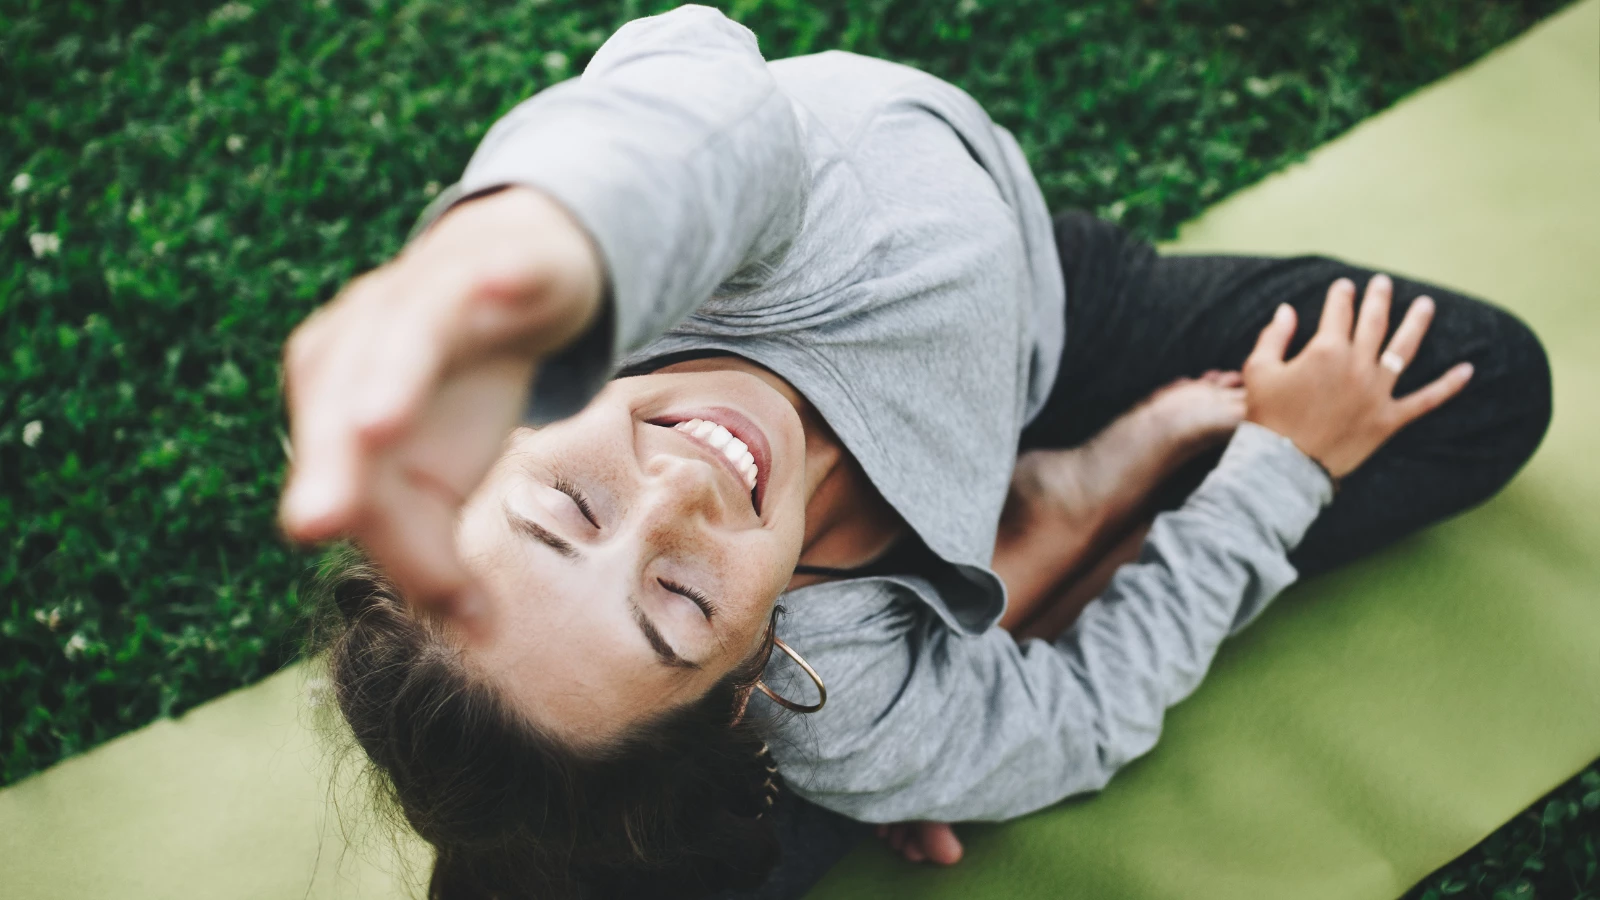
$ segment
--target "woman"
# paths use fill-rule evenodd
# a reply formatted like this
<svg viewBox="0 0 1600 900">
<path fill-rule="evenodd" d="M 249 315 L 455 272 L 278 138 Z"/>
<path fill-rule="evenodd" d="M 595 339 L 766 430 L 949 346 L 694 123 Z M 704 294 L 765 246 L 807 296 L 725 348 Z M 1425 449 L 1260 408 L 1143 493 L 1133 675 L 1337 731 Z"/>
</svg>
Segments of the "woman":
<svg viewBox="0 0 1600 900">
<path fill-rule="evenodd" d="M 1075 211 L 1051 218 L 1016 142 L 959 89 L 910 68 L 837 51 L 765 63 L 750 32 L 707 7 L 691 6 L 626 24 L 597 53 L 582 77 L 544 90 L 501 120 L 401 256 L 351 285 L 295 332 L 285 356 L 296 462 L 281 510 L 286 533 L 302 541 L 353 537 L 377 565 L 350 567 L 332 588 L 346 624 L 329 654 L 340 707 L 413 827 L 437 849 L 434 897 L 695 895 L 732 885 L 797 895 L 863 821 L 1006 819 L 1095 788 L 1155 743 L 1164 710 L 1196 688 L 1217 647 L 1297 577 L 1343 563 L 1492 495 L 1534 451 L 1549 419 L 1549 372 L 1537 340 L 1513 317 L 1485 303 L 1325 258 L 1162 257 L 1116 228 Z M 1163 513 L 1094 601 L 1054 589 L 1119 538 L 1155 489 Z M 1019 642 L 1000 626 L 1002 617 L 1041 636 Z"/>
</svg>

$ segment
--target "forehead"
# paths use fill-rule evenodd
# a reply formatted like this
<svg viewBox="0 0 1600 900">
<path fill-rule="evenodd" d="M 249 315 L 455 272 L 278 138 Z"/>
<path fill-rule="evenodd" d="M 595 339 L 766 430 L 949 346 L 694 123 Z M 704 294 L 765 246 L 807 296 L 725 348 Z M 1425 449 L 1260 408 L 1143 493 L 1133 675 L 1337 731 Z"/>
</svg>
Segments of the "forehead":
<svg viewBox="0 0 1600 900">
<path fill-rule="evenodd" d="M 507 693 L 514 703 L 540 725 L 569 739 L 604 740 L 664 708 L 675 706 L 699 696 L 715 682 L 717 666 L 699 672 L 663 666 L 631 617 L 628 596 L 635 587 L 634 571 L 589 554 L 571 560 L 513 534 L 496 502 L 469 511 L 459 535 L 465 560 L 489 593 L 496 625 L 488 636 L 463 650 L 470 666 Z"/>
</svg>

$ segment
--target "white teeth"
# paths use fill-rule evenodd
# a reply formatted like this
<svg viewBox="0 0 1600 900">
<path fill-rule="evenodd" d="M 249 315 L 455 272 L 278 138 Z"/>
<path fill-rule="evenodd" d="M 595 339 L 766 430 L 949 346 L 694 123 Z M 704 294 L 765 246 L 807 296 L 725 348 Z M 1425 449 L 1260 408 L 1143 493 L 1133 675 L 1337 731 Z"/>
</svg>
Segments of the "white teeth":
<svg viewBox="0 0 1600 900">
<path fill-rule="evenodd" d="M 759 472 L 748 446 L 724 427 L 713 422 L 699 419 L 691 419 L 671 427 L 691 435 L 719 451 L 739 470 L 748 489 L 753 490 L 758 480 Z"/>
</svg>

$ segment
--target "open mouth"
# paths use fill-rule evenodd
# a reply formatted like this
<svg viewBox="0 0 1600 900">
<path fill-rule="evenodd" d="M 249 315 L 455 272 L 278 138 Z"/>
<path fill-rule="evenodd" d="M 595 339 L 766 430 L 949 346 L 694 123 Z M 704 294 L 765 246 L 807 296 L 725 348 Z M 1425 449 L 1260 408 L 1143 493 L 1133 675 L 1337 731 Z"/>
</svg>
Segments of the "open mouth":
<svg viewBox="0 0 1600 900">
<path fill-rule="evenodd" d="M 755 513 L 761 513 L 771 465 L 771 450 L 766 436 L 755 423 L 740 413 L 720 406 L 687 410 L 647 420 L 650 424 L 672 428 L 701 443 L 720 459 L 734 476 L 747 486 Z"/>
</svg>

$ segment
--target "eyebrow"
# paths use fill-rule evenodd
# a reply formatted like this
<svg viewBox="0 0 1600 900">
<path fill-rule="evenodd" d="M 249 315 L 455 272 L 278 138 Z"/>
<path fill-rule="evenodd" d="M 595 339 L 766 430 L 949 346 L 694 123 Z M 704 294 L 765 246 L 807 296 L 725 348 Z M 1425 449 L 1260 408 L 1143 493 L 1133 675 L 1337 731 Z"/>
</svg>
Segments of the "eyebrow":
<svg viewBox="0 0 1600 900">
<path fill-rule="evenodd" d="M 700 665 L 678 655 L 657 629 L 638 603 L 635 597 L 629 595 L 628 602 L 633 620 L 662 664 L 674 668 L 698 670 Z M 564 558 L 571 560 L 579 559 L 582 555 L 574 545 L 538 523 L 515 512 L 506 503 L 502 507 L 508 522 L 514 530 L 551 548 Z"/>
<path fill-rule="evenodd" d="M 576 559 L 582 556 L 574 545 L 544 527 L 538 523 L 515 512 L 507 505 L 502 504 L 507 521 L 515 531 L 532 538 L 548 546 L 566 559 Z"/>
<path fill-rule="evenodd" d="M 693 670 L 701 669 L 698 663 L 680 657 L 665 640 L 644 612 L 634 597 L 630 596 L 628 600 L 634 621 L 662 663 L 669 667 Z"/>
</svg>

